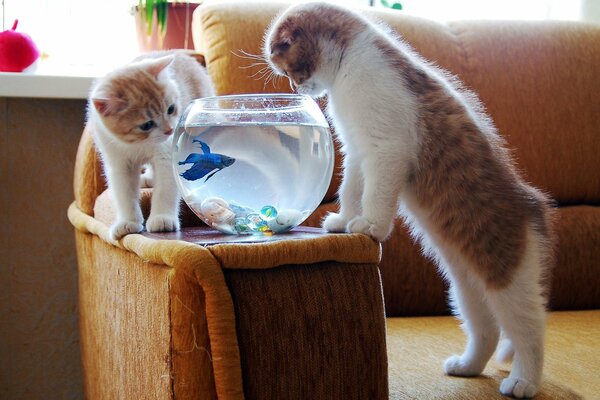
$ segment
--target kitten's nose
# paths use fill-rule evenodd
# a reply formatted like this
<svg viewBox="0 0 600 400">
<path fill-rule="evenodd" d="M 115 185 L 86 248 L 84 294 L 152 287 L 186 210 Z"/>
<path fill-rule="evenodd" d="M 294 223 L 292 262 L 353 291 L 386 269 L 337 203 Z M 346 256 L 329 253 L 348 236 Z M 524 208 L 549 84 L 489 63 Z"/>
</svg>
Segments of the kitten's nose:
<svg viewBox="0 0 600 400">
<path fill-rule="evenodd" d="M 164 135 L 168 135 L 167 136 L 172 134 L 173 130 L 171 127 L 170 129 L 169 129 L 163 133 L 166 134 Z"/>
</svg>

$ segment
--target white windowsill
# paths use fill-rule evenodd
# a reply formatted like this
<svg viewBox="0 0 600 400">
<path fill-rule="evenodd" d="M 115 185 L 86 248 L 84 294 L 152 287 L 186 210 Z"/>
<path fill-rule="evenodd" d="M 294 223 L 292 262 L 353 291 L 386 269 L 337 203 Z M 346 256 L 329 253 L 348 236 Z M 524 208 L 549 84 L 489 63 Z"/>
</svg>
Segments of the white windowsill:
<svg viewBox="0 0 600 400">
<path fill-rule="evenodd" d="M 94 77 L 75 76 L 46 75 L 11 73 L 0 73 L 0 97 L 23 97 L 46 98 L 77 99 L 86 99 Z"/>
<path fill-rule="evenodd" d="M 105 74 L 111 68 L 101 68 L 90 66 L 63 66 L 57 67 L 41 62 L 35 71 L 19 73 L 0 72 L 0 97 L 23 97 L 69 99 L 87 99 L 91 86 L 95 79 Z"/>
</svg>

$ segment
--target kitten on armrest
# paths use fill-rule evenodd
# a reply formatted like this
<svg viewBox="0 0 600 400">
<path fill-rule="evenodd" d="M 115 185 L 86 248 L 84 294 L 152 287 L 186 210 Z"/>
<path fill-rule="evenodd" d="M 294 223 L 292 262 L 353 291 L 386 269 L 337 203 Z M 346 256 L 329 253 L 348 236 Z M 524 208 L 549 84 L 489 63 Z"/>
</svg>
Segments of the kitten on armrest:
<svg viewBox="0 0 600 400">
<path fill-rule="evenodd" d="M 465 90 L 455 78 L 424 60 L 386 26 L 371 21 L 348 9 L 324 3 L 309 3 L 291 7 L 275 20 L 265 37 L 264 57 L 276 74 L 287 76 L 293 89 L 316 97 L 328 93 L 328 110 L 344 153 L 344 171 L 339 193 L 340 213 L 328 215 L 323 224 L 328 231 L 365 233 L 382 242 L 392 233 L 394 219 L 398 213 L 407 221 L 413 234 L 449 281 L 451 302 L 463 321 L 468 340 L 464 354 L 449 357 L 444 365 L 447 375 L 474 376 L 482 372 L 497 345 L 501 330 L 510 342 L 514 355 L 512 371 L 499 387 L 502 394 L 522 398 L 537 394 L 542 377 L 546 290 L 542 282 L 551 262 L 551 212 L 548 199 L 519 176 L 493 124 L 475 95 Z"/>
<path fill-rule="evenodd" d="M 137 233 L 143 230 L 143 218 L 139 202 L 141 184 L 147 185 L 151 183 L 154 188 L 150 215 L 145 225 L 148 232 L 173 231 L 179 230 L 179 194 L 171 164 L 172 133 L 179 117 L 190 101 L 196 98 L 215 95 L 213 86 L 204 68 L 193 58 L 181 52 L 153 52 L 139 57 L 129 64 L 115 70 L 96 82 L 91 92 L 88 103 L 88 121 L 91 125 L 95 144 L 100 153 L 109 188 L 112 192 L 117 212 L 117 219 L 111 228 L 110 234 L 113 239 L 117 240 L 130 233 Z M 140 173 L 146 167 L 142 183 Z"/>
</svg>

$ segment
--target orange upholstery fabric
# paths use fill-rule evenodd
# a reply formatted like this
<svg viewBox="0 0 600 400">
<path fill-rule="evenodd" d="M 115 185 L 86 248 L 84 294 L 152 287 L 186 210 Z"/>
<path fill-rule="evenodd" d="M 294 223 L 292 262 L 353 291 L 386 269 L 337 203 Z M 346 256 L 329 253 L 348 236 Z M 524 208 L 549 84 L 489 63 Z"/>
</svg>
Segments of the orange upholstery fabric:
<svg viewBox="0 0 600 400">
<path fill-rule="evenodd" d="M 266 270 L 244 269 L 226 270 L 225 275 L 236 308 L 238 336 L 244 380 L 244 393 L 248 399 L 388 399 L 388 391 L 385 337 L 385 319 L 368 317 L 383 314 L 383 305 L 380 294 L 380 279 L 376 266 L 367 264 L 347 264 L 342 268 L 333 263 L 327 262 L 310 266 L 292 265 Z M 346 368 L 341 366 L 356 366 L 356 368 Z"/>
<path fill-rule="evenodd" d="M 138 393 L 144 392 L 155 398 L 167 398 L 170 392 L 169 367 L 170 350 L 168 284 L 169 269 L 151 263 L 146 268 L 134 269 L 128 267 L 128 263 L 115 263 L 114 258 L 122 257 L 130 262 L 134 262 L 135 256 L 121 249 L 114 249 L 110 252 L 106 251 L 110 246 L 82 233 L 77 233 L 78 260 L 93 260 L 84 268 L 79 268 L 80 338 L 86 397 L 90 399 L 127 398 L 136 398 Z M 118 281 L 112 278 L 119 275 Z"/>
<path fill-rule="evenodd" d="M 223 399 L 238 399 L 243 398 L 239 353 L 235 331 L 235 318 L 230 295 L 226 287 L 221 267 L 207 248 L 180 241 L 153 240 L 140 235 L 128 235 L 119 242 L 115 242 L 108 236 L 108 227 L 101 222 L 85 214 L 73 203 L 69 209 L 69 218 L 77 230 L 82 232 L 77 234 L 78 250 L 93 245 L 92 251 L 78 253 L 79 267 L 82 275 L 89 274 L 96 277 L 106 275 L 105 280 L 117 284 L 121 279 L 120 267 L 133 271 L 145 268 L 153 264 L 170 269 L 169 278 L 179 273 L 196 283 L 195 292 L 204 292 L 204 307 L 196 310 L 199 322 L 186 325 L 182 336 L 181 325 L 186 319 L 179 315 L 170 315 L 160 323 L 170 345 L 158 348 L 149 343 L 144 346 L 144 350 L 154 353 L 166 354 L 164 360 L 167 370 L 166 386 L 187 394 L 181 398 L 187 398 L 197 393 L 187 391 L 195 388 L 212 389 L 212 381 L 203 381 L 192 387 L 186 382 L 190 379 L 197 380 L 204 375 L 190 377 L 185 375 L 199 371 L 199 358 L 191 352 L 185 353 L 190 347 L 178 347 L 184 344 L 203 342 L 203 335 L 210 336 L 210 351 L 214 381 L 214 392 L 204 392 L 204 396 L 217 396 Z M 109 360 L 107 364 L 95 367 L 95 357 L 83 358 L 86 382 L 95 381 L 98 374 L 106 374 L 118 381 L 118 371 L 113 368 L 121 357 L 135 364 L 141 363 L 134 349 L 129 349 L 128 342 L 119 336 L 113 340 L 114 325 L 133 323 L 138 329 L 147 319 L 140 313 L 125 292 L 125 301 L 117 305 L 102 292 L 98 292 L 90 279 L 91 287 L 81 286 L 80 299 L 90 298 L 90 303 L 82 305 L 82 316 L 91 308 L 98 318 L 83 318 L 91 324 L 90 331 L 96 331 L 83 340 L 83 345 L 87 347 L 86 340 L 95 340 L 97 336 L 105 337 L 109 346 L 97 348 L 101 355 Z M 170 279 L 160 281 L 160 287 L 142 276 L 138 286 L 149 286 L 150 292 L 138 291 L 139 297 L 153 304 L 157 302 L 147 295 L 154 292 L 168 308 L 174 301 L 187 302 L 188 298 L 172 297 L 185 289 L 175 285 L 172 293 L 168 291 Z M 118 390 L 120 396 L 136 391 L 138 381 L 125 381 L 118 389 L 99 387 L 97 398 L 114 398 L 108 390 Z M 138 279 L 134 272 L 123 277 L 135 285 Z M 122 316 L 111 317 L 118 305 L 126 310 Z M 207 331 L 198 337 L 195 331 L 205 324 Z M 141 321 L 131 321 L 128 313 L 140 317 Z M 193 351 L 206 352 L 206 348 L 193 346 Z M 111 244 L 127 251 L 123 252 L 115 251 Z M 171 351 L 175 354 L 176 361 L 171 365 Z M 114 265 L 117 269 L 110 270 L 103 265 Z M 140 366 L 140 371 L 150 373 L 149 369 Z M 96 393 L 86 385 L 86 392 Z M 140 341 L 156 340 L 140 337 Z M 173 370 L 174 366 L 184 367 L 180 370 Z M 182 278 L 176 278 L 175 282 L 180 283 Z M 82 334 L 88 334 L 86 330 L 82 329 Z M 170 308 L 171 312 L 179 308 Z M 113 349 L 108 351 L 99 349 Z"/>
<path fill-rule="evenodd" d="M 244 397 L 244 383 L 261 382 L 252 368 L 242 369 L 240 353 L 244 360 L 253 359 L 254 346 L 248 345 L 247 338 L 265 339 L 254 336 L 259 325 L 247 307 L 268 308 L 276 295 L 282 296 L 279 310 L 254 310 L 264 317 L 279 318 L 297 327 L 312 326 L 311 333 L 320 333 L 338 348 L 351 333 L 369 337 L 372 351 L 363 353 L 361 343 L 355 342 L 354 356 L 334 361 L 337 366 L 326 378 L 320 371 L 306 368 L 311 359 L 288 359 L 280 365 L 310 393 L 321 394 L 355 392 L 345 384 L 360 367 L 370 363 L 381 372 L 361 388 L 381 399 L 387 398 L 387 387 L 384 309 L 377 263 L 380 259 L 380 246 L 364 235 L 327 235 L 311 231 L 242 243 L 234 236 L 211 233 L 207 228 L 160 234 L 128 235 L 116 243 L 109 237 L 107 224 L 79 210 L 75 201 L 69 209 L 69 217 L 76 230 L 80 276 L 81 336 L 86 397 L 102 399 L 147 397 L 152 398 L 199 398 L 240 399 Z M 301 343 L 292 341 L 284 345 L 300 354 L 310 352 L 322 358 L 311 360 L 318 364 L 332 361 L 328 354 L 321 354 L 320 337 L 307 335 Z M 280 347 L 263 346 L 259 357 L 262 362 L 272 366 L 281 356 Z M 339 306 L 349 307 L 362 301 L 364 306 L 357 309 L 352 318 L 340 321 L 338 317 Z M 251 287 L 235 278 L 239 276 L 258 276 L 260 285 Z M 323 307 L 321 303 L 328 296 L 341 302 L 337 306 Z M 317 290 L 310 276 L 321 276 L 321 289 Z M 297 290 L 298 297 L 289 297 L 289 288 Z M 313 308 L 301 313 L 305 304 L 314 304 Z M 283 394 L 287 387 L 282 384 L 278 388 Z M 238 347 L 238 337 L 243 340 L 244 346 Z M 320 332 L 316 320 L 324 323 Z M 251 275 L 241 271 L 258 271 Z M 256 291 L 268 296 L 262 299 Z M 309 385 L 320 380 L 322 385 Z"/>
<path fill-rule="evenodd" d="M 87 214 L 92 215 L 94 206 L 97 198 L 106 187 L 106 181 L 103 175 L 100 157 L 95 148 L 90 127 L 86 126 L 81 137 L 76 157 L 74 176 L 74 188 L 75 200 L 79 209 Z"/>
</svg>

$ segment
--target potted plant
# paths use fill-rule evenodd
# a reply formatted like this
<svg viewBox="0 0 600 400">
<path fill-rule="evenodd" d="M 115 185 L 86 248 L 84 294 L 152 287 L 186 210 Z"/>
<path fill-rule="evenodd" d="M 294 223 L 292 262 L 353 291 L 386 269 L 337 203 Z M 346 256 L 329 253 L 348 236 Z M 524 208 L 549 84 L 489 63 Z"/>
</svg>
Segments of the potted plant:
<svg viewBox="0 0 600 400">
<path fill-rule="evenodd" d="M 156 50 L 171 49 L 194 49 L 194 45 L 191 30 L 192 15 L 194 11 L 203 1 L 151 0 L 139 0 L 138 5 L 133 7 L 132 11 L 135 16 L 139 51 L 144 52 Z"/>
</svg>

